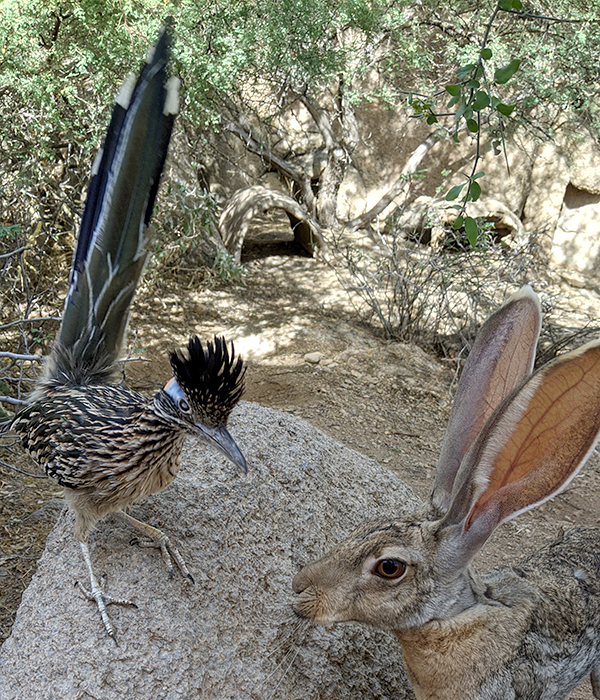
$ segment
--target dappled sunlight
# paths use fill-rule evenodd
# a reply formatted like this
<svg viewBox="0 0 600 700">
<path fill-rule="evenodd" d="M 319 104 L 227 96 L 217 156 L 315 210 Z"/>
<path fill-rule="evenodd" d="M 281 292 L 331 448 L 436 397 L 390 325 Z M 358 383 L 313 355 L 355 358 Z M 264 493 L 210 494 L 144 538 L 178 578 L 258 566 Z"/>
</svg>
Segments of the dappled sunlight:
<svg viewBox="0 0 600 700">
<path fill-rule="evenodd" d="M 348 306 L 348 296 L 333 270 L 321 262 L 310 258 L 273 256 L 258 258 L 246 264 L 248 273 L 242 282 L 226 286 L 183 289 L 165 283 L 143 291 L 135 301 L 130 324 L 131 331 L 137 331 L 137 346 L 148 356 L 165 355 L 170 348 L 186 343 L 189 335 L 196 334 L 202 339 L 209 339 L 214 335 L 224 335 L 235 343 L 236 348 L 245 358 L 256 362 L 281 363 L 283 355 L 301 358 L 305 353 L 324 348 L 329 352 L 344 350 L 356 324 L 361 325 Z M 322 331 L 323 322 L 329 327 L 328 333 Z"/>
<path fill-rule="evenodd" d="M 600 195 L 579 189 L 569 184 L 566 189 L 559 218 L 554 235 L 552 253 L 553 262 L 559 266 L 565 266 L 578 271 L 598 274 L 600 270 L 600 241 L 598 235 L 600 228 Z"/>
</svg>

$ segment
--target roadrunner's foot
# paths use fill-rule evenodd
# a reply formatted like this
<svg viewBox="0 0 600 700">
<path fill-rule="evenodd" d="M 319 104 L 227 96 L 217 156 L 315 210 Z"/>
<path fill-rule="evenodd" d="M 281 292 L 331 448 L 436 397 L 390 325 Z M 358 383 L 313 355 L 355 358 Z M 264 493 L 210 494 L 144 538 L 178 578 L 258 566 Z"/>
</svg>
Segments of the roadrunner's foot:
<svg viewBox="0 0 600 700">
<path fill-rule="evenodd" d="M 96 603 L 106 630 L 109 636 L 118 644 L 115 629 L 109 616 L 107 610 L 107 605 L 113 604 L 129 606 L 138 608 L 136 604 L 127 600 L 115 598 L 105 593 L 98 581 L 93 571 L 89 549 L 86 542 L 80 542 L 81 549 L 89 572 L 91 589 L 87 590 L 78 580 L 76 583 L 87 599 Z"/>
<path fill-rule="evenodd" d="M 169 538 L 160 530 L 141 521 L 136 519 L 121 510 L 115 513 L 118 517 L 146 535 L 147 540 L 142 540 L 137 538 L 131 541 L 143 547 L 151 547 L 160 549 L 166 569 L 169 573 L 169 577 L 173 579 L 174 571 L 173 560 L 181 573 L 193 584 L 195 583 L 194 579 L 187 567 L 183 558 L 176 547 L 170 543 Z"/>
</svg>

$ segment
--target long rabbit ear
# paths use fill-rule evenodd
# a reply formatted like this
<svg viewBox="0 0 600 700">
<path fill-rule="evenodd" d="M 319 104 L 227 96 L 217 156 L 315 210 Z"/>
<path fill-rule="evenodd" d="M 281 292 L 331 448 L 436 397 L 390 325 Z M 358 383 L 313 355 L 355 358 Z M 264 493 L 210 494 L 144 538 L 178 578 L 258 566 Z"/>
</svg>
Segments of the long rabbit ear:
<svg viewBox="0 0 600 700">
<path fill-rule="evenodd" d="M 439 512 L 445 512 L 449 507 L 454 481 L 463 457 L 493 411 L 520 382 L 531 374 L 541 325 L 541 307 L 537 295 L 527 284 L 507 300 L 505 304 L 488 319 L 479 331 L 460 378 L 439 460 L 431 498 L 432 503 Z"/>
<path fill-rule="evenodd" d="M 460 543 L 454 542 L 455 549 L 463 551 L 463 564 L 474 555 L 497 525 L 544 502 L 565 488 L 591 453 L 600 435 L 600 339 L 564 355 L 541 368 L 499 406 L 484 426 L 462 462 L 456 478 L 450 507 L 441 524 L 441 529 L 456 526 L 460 528 Z M 462 557 L 457 550 L 457 560 Z"/>
</svg>

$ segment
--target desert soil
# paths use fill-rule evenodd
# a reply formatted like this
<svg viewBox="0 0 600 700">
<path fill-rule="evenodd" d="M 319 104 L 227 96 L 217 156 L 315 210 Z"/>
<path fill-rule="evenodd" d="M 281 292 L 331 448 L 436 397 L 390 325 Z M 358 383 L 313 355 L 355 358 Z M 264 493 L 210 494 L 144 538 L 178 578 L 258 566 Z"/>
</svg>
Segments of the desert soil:
<svg viewBox="0 0 600 700">
<path fill-rule="evenodd" d="M 267 241 L 254 226 L 254 238 L 245 249 L 246 276 L 240 285 L 202 284 L 183 289 L 171 283 L 155 283 L 137 297 L 130 325 L 137 333 L 136 345 L 145 360 L 126 364 L 127 384 L 139 390 L 152 393 L 170 376 L 166 353 L 195 333 L 205 338 L 214 333 L 224 333 L 235 342 L 248 365 L 245 399 L 297 415 L 348 446 L 366 454 L 394 471 L 424 499 L 428 494 L 450 407 L 456 362 L 442 362 L 417 347 L 385 341 L 377 329 L 360 322 L 334 272 L 325 265 L 304 255 L 292 241 Z M 63 506 L 60 491 L 51 480 L 23 477 L 0 466 L 0 642 L 9 635 L 21 594 L 33 574 L 47 535 Z M 564 494 L 504 525 L 486 546 L 478 564 L 482 569 L 513 563 L 556 536 L 561 529 L 574 525 L 598 525 L 600 509 L 600 462 L 596 453 Z M 592 700 L 588 681 L 570 695 L 571 700 Z M 35 472 L 31 462 L 3 452 L 0 457 Z"/>
</svg>

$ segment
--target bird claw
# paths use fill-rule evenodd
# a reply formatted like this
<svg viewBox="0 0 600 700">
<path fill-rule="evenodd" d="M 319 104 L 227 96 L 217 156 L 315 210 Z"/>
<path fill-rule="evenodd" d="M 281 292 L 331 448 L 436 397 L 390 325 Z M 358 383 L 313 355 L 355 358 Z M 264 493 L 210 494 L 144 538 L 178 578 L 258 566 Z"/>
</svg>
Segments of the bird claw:
<svg viewBox="0 0 600 700">
<path fill-rule="evenodd" d="M 108 605 L 113 604 L 127 606 L 137 608 L 138 606 L 131 601 L 124 599 L 116 598 L 105 593 L 100 586 L 95 585 L 93 581 L 91 590 L 89 590 L 79 581 L 75 581 L 75 584 L 81 591 L 88 600 L 95 602 L 97 606 L 107 633 L 118 646 L 115 629 L 106 609 Z"/>
<path fill-rule="evenodd" d="M 144 547 L 157 548 L 161 550 L 161 554 L 170 579 L 174 578 L 174 571 L 173 560 L 184 577 L 186 577 L 192 584 L 196 583 L 178 549 L 172 544 L 167 535 L 162 535 L 159 539 L 155 540 L 150 538 L 146 539 L 138 538 L 133 538 L 129 543 Z"/>
</svg>

